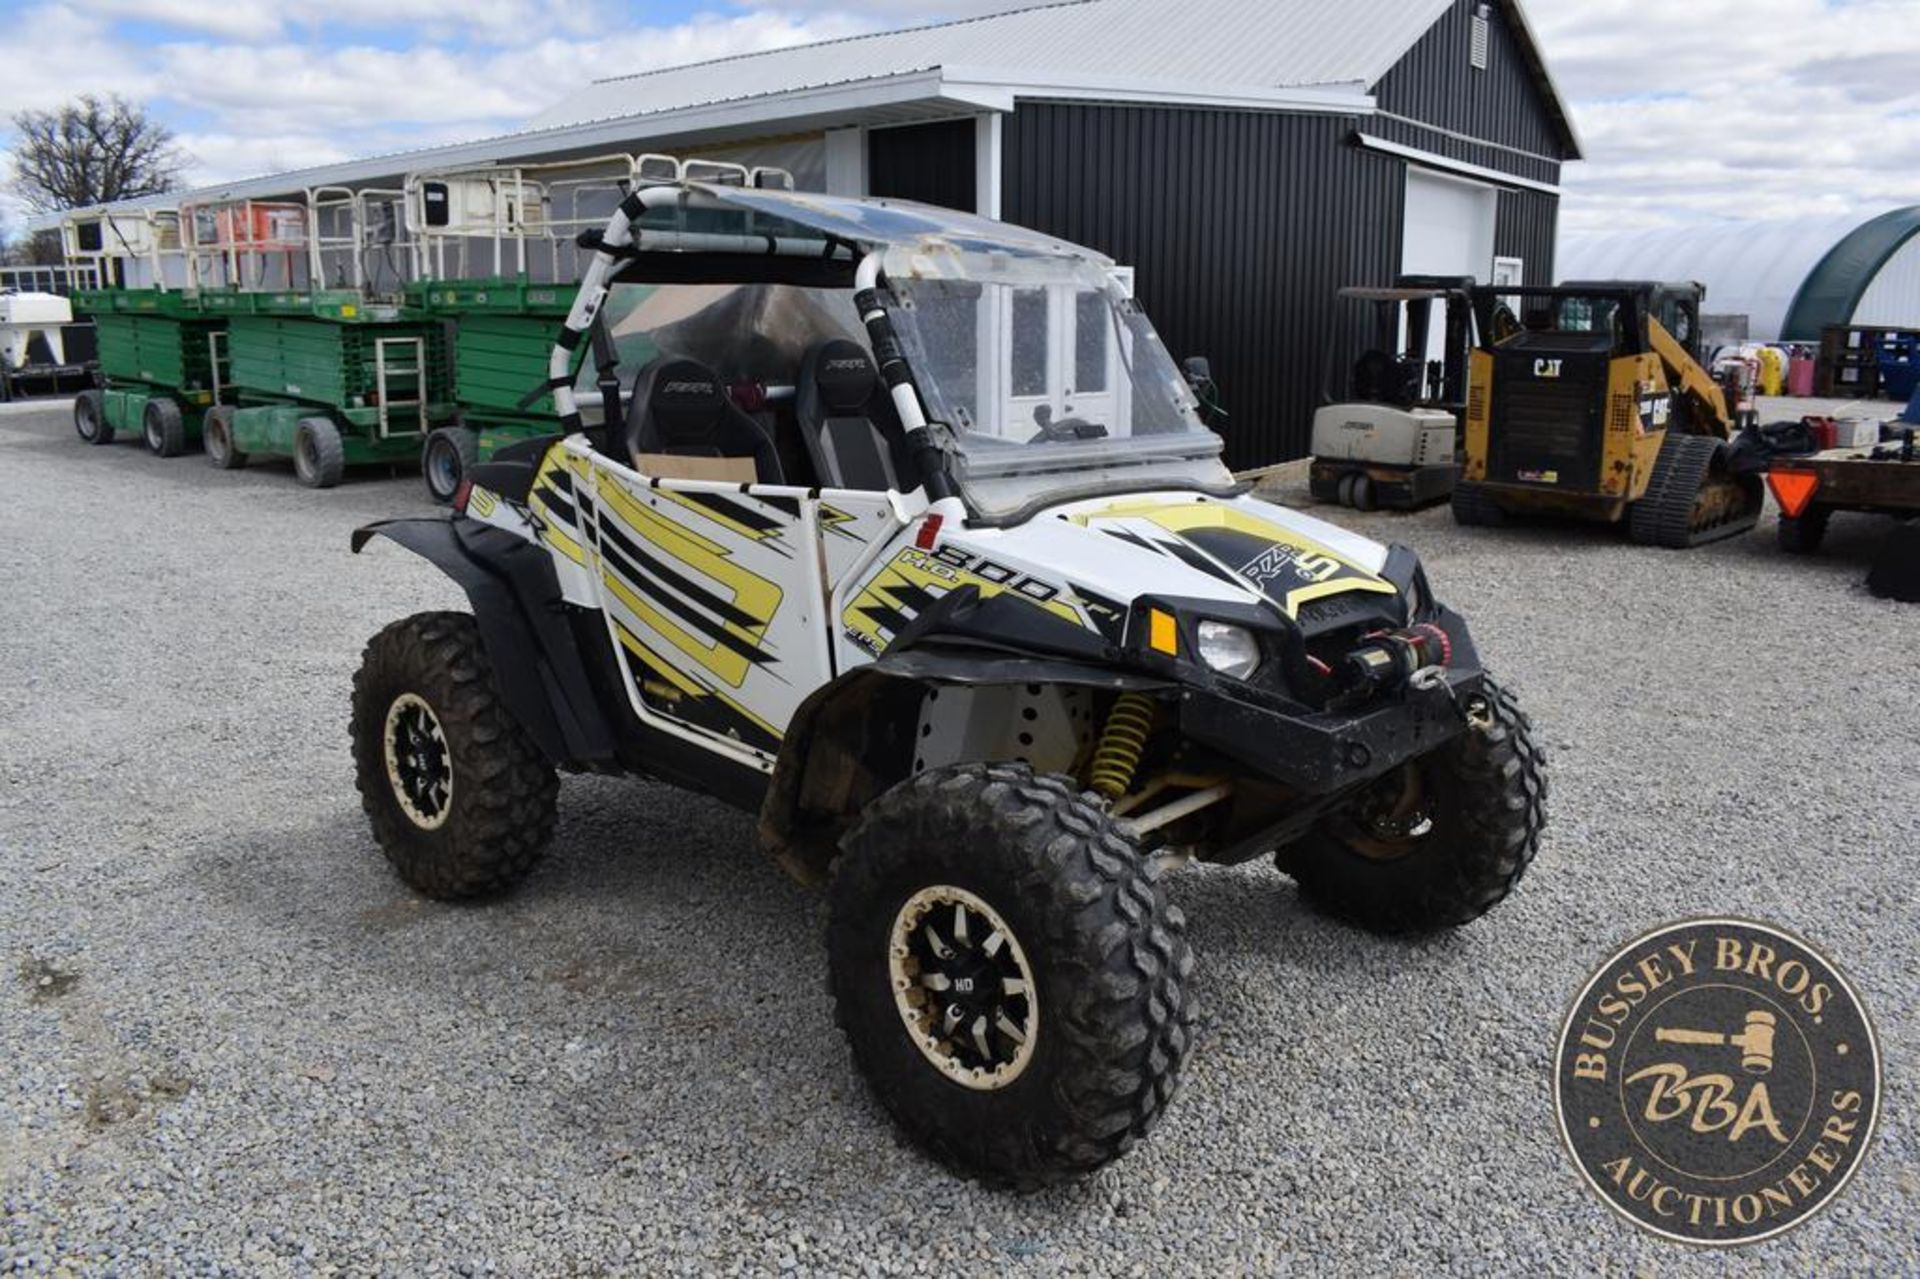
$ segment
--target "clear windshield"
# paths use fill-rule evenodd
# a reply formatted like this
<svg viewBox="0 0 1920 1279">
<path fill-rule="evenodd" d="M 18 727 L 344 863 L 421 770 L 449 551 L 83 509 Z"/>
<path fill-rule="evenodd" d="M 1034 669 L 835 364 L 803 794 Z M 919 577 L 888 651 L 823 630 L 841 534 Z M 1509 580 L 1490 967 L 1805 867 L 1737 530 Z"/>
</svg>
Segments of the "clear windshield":
<svg viewBox="0 0 1920 1279">
<path fill-rule="evenodd" d="M 889 270 L 895 323 L 932 419 L 950 428 L 959 478 L 971 506 L 985 515 L 1009 514 L 1045 500 L 1121 485 L 1190 484 L 1212 487 L 1232 482 L 1220 459 L 1222 441 L 1201 423 L 1193 394 L 1148 321 L 1112 275 L 1094 262 L 963 253 L 941 255 L 936 267 L 920 258 L 911 273 Z"/>
</svg>

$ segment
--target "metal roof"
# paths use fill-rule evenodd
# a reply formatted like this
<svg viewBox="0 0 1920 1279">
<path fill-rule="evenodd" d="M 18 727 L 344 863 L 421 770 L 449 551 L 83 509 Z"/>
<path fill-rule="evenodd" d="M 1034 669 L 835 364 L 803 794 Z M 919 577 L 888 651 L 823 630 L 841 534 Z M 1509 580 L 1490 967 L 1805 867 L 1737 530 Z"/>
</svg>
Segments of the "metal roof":
<svg viewBox="0 0 1920 1279">
<path fill-rule="evenodd" d="M 1379 81 L 1448 10 L 1450 0 L 1079 0 L 990 16 L 750 54 L 602 80 L 569 97 L 530 122 L 535 129 L 645 115 L 709 103 L 772 95 L 942 67 L 990 68 L 1006 81 L 1034 72 L 1043 84 L 1079 76 L 1131 83 L 1276 89 L 1345 86 L 1361 91 Z"/>
</svg>

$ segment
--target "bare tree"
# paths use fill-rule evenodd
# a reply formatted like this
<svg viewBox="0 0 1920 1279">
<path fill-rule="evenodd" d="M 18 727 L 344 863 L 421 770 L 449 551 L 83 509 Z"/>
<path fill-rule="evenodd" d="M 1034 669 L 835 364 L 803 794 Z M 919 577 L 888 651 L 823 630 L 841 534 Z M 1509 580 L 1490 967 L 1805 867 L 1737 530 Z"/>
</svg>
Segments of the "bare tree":
<svg viewBox="0 0 1920 1279">
<path fill-rule="evenodd" d="M 188 157 L 175 146 L 171 130 L 149 117 L 143 108 L 116 95 L 104 100 L 89 94 L 54 111 L 23 111 L 12 118 L 17 136 L 12 150 L 13 186 L 22 201 L 36 212 L 46 213 L 166 192 L 177 187 Z"/>
</svg>

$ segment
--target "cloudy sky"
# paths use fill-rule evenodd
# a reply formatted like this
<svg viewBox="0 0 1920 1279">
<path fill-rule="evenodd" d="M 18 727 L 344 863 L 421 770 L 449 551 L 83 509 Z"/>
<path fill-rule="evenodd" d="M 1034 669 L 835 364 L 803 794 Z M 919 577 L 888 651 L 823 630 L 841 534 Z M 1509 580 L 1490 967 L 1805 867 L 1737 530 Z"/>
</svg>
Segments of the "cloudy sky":
<svg viewBox="0 0 1920 1279">
<path fill-rule="evenodd" d="M 0 0 L 0 119 L 26 107 L 52 107 L 84 91 L 117 92 L 145 103 L 174 129 L 194 161 L 192 180 L 212 182 L 512 129 L 587 78 L 1017 6 L 1007 0 L 682 0 L 621 4 L 605 0 L 250 0 Z M 1528 0 L 1528 7 L 1587 144 L 1589 162 L 1568 170 L 1567 229 L 1872 211 L 1920 199 L 1920 0 Z"/>
</svg>

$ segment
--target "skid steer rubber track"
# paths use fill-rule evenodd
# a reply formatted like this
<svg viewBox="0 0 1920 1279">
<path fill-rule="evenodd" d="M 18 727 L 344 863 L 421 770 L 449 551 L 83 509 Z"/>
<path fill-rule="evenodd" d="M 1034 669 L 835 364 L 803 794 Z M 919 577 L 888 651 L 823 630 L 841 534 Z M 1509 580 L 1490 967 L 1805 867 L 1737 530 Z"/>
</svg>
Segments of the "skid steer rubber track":
<svg viewBox="0 0 1920 1279">
<path fill-rule="evenodd" d="M 1664 441 L 1644 496 L 1628 509 L 1629 535 L 1637 543 L 1683 550 L 1747 533 L 1757 525 L 1763 503 L 1758 477 L 1729 476 L 1721 465 L 1726 445 L 1716 437 L 1669 432 Z"/>
</svg>

